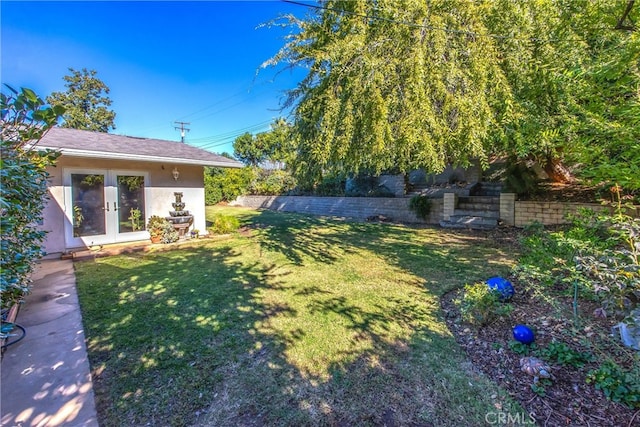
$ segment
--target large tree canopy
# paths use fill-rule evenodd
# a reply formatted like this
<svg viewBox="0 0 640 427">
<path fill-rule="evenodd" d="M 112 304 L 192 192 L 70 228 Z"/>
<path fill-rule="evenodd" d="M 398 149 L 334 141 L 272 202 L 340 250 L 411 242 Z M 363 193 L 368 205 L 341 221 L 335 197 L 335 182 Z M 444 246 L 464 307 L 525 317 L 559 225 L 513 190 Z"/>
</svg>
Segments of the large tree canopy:
<svg viewBox="0 0 640 427">
<path fill-rule="evenodd" d="M 504 151 L 511 156 L 522 158 L 535 158 L 548 166 L 548 171 L 554 172 L 552 166 L 560 162 L 582 163 L 578 172 L 597 181 L 616 181 L 631 189 L 640 189 L 638 141 L 640 129 L 640 47 L 638 34 L 628 29 L 617 29 L 622 13 L 634 2 L 620 1 L 557 1 L 517 2 L 503 0 L 492 2 L 485 20 L 492 33 L 506 36 L 496 38 L 501 64 L 513 98 L 512 113 L 499 131 Z M 637 9 L 629 8 L 628 18 L 636 19 L 639 15 Z M 630 167 L 635 169 L 636 180 L 629 179 Z"/>
<path fill-rule="evenodd" d="M 481 20 L 485 7 L 477 2 L 437 1 L 428 3 L 421 1 L 331 1 L 324 2 L 315 15 L 304 21 L 288 18 L 301 29 L 268 64 L 283 62 L 309 67 L 309 74 L 291 94 L 289 102 L 296 105 L 294 125 L 298 139 L 299 170 L 316 175 L 328 171 L 360 172 L 365 171 L 379 172 L 390 169 L 406 171 L 420 166 L 435 171 L 441 170 L 449 163 L 467 164 L 471 158 L 487 159 L 487 151 L 484 145 L 491 128 L 501 122 L 499 108 L 509 97 L 503 73 L 498 64 L 494 40 L 482 36 L 488 32 Z"/>
<path fill-rule="evenodd" d="M 290 40 L 265 66 L 279 64 L 308 67 L 308 76 L 291 92 L 286 106 L 294 106 L 294 132 L 298 156 L 295 166 L 299 176 L 313 180 L 326 173 L 394 170 L 406 171 L 419 167 L 438 172 L 448 163 L 464 165 L 476 157 L 485 162 L 491 154 L 505 154 L 518 158 L 536 158 L 550 164 L 564 160 L 585 161 L 583 170 L 602 179 L 593 162 L 609 159 L 627 159 L 638 146 L 638 35 L 629 29 L 638 17 L 637 8 L 628 8 L 629 1 L 553 0 L 522 2 L 507 0 L 466 1 L 454 0 L 435 0 L 428 2 L 413 0 L 327 0 L 314 7 L 304 21 L 289 15 L 286 22 L 297 27 Z M 624 11 L 628 9 L 623 29 L 616 29 Z"/>
<path fill-rule="evenodd" d="M 282 118 L 278 118 L 272 123 L 270 131 L 262 132 L 254 136 L 249 133 L 243 134 L 236 138 L 233 145 L 235 157 L 246 164 L 252 166 L 257 166 L 265 162 L 270 162 L 276 164 L 286 163 L 290 157 L 292 151 L 290 133 L 290 125 Z"/>
<path fill-rule="evenodd" d="M 112 102 L 108 95 L 110 91 L 107 85 L 98 78 L 95 70 L 83 69 L 79 71 L 69 68 L 71 75 L 63 77 L 67 92 L 53 92 L 46 100 L 52 106 L 61 106 L 65 108 L 64 120 L 61 127 L 106 132 L 115 128 L 115 112 L 108 109 Z"/>
</svg>

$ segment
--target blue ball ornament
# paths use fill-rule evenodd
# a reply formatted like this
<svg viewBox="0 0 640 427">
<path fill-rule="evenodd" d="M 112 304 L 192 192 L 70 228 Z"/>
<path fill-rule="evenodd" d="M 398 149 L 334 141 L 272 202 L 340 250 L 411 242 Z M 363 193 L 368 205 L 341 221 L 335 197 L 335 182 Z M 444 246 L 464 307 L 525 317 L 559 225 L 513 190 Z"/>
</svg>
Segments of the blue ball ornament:
<svg viewBox="0 0 640 427">
<path fill-rule="evenodd" d="M 486 280 L 486 283 L 490 289 L 498 292 L 499 297 L 500 301 L 506 301 L 510 300 L 513 296 L 515 292 L 513 285 L 507 280 L 501 277 L 493 277 Z"/>
<path fill-rule="evenodd" d="M 529 345 L 535 341 L 535 336 L 533 331 L 528 327 L 521 324 L 517 324 L 513 329 L 513 336 L 515 340 L 523 344 Z"/>
</svg>

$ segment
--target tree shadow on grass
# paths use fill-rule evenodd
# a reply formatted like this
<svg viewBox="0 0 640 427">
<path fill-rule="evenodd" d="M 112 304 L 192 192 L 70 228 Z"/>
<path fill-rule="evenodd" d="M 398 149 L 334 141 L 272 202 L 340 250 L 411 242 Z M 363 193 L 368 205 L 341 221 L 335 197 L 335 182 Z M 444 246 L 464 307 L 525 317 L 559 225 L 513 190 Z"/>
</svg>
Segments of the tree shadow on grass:
<svg viewBox="0 0 640 427">
<path fill-rule="evenodd" d="M 269 275 L 273 267 L 257 263 L 240 263 L 233 261 L 238 257 L 237 248 L 222 247 L 214 249 L 200 247 L 178 251 L 107 259 L 76 264 L 79 294 L 88 340 L 88 350 L 94 378 L 97 406 L 103 425 L 188 425 L 204 414 L 214 397 L 217 386 L 224 378 L 223 371 L 263 352 L 265 348 L 273 349 L 273 355 L 281 354 L 283 344 L 274 339 L 266 340 L 255 333 L 255 323 L 271 316 L 294 316 L 295 312 L 284 303 L 260 303 L 257 293 L 260 289 L 278 285 L 277 276 Z"/>
<path fill-rule="evenodd" d="M 177 251 L 118 257 L 77 264 L 79 293 L 87 335 L 99 417 L 103 425 L 292 425 L 475 425 L 482 422 L 478 415 L 492 407 L 485 386 L 477 389 L 469 381 L 484 384 L 483 379 L 461 369 L 465 360 L 439 318 L 439 308 L 432 292 L 419 283 L 385 297 L 383 301 L 367 305 L 322 284 L 302 284 L 294 288 L 285 280 L 288 272 L 260 257 L 263 250 L 280 253 L 298 267 L 310 261 L 335 264 L 341 255 L 364 249 L 378 254 L 384 261 L 407 270 L 416 269 L 428 284 L 432 265 L 472 265 L 477 259 L 465 253 L 460 261 L 453 250 L 413 241 L 412 231 L 365 224 L 341 223 L 299 216 L 293 222 L 257 217 L 256 236 L 236 244 L 219 242 Z M 324 348 L 323 333 L 331 334 L 334 327 L 347 342 L 336 349 Z M 326 330 L 305 324 L 307 311 L 315 322 L 326 321 Z M 293 296 L 278 298 L 281 293 L 290 291 Z M 310 348 L 318 354 L 299 354 Z M 468 412 L 470 419 L 460 418 Z"/>
<path fill-rule="evenodd" d="M 465 233 L 429 228 L 412 228 L 398 225 L 354 222 L 279 212 L 262 211 L 252 219 L 255 228 L 255 238 L 264 250 L 281 253 L 294 265 L 304 265 L 305 260 L 326 263 L 335 263 L 344 255 L 352 253 L 357 249 L 364 250 L 383 258 L 385 262 L 424 278 L 427 284 L 441 289 L 443 293 L 457 286 L 508 272 L 513 255 L 497 245 L 489 238 L 479 233 Z M 278 220 L 273 219 L 274 215 L 278 215 Z"/>
</svg>

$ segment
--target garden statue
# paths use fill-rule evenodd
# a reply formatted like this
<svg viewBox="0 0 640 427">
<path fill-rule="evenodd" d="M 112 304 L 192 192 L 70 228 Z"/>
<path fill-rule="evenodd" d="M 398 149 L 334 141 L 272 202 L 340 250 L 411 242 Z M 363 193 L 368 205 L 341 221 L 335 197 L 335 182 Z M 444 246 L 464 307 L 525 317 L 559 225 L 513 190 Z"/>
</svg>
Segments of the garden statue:
<svg viewBox="0 0 640 427">
<path fill-rule="evenodd" d="M 540 378 L 551 378 L 550 367 L 544 362 L 540 359 L 533 357 L 525 357 L 520 359 L 520 363 L 521 371 L 526 373 L 531 376 L 533 376 L 533 383 L 536 385 Z"/>
</svg>

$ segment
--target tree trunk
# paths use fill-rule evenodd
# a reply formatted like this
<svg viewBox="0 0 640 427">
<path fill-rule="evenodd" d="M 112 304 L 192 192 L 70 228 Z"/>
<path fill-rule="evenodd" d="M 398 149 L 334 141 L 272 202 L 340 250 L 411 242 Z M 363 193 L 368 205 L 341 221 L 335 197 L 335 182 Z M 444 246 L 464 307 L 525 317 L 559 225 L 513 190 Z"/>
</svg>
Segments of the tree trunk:
<svg viewBox="0 0 640 427">
<path fill-rule="evenodd" d="M 552 159 L 548 159 L 546 164 L 544 168 L 549 178 L 552 182 L 559 183 L 575 183 L 576 181 L 575 177 L 571 173 L 567 167 L 565 167 L 559 159 L 554 158 Z"/>
</svg>

